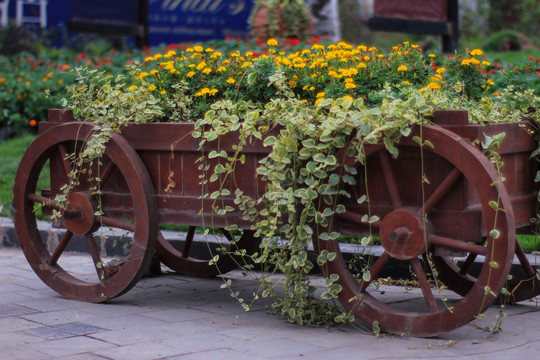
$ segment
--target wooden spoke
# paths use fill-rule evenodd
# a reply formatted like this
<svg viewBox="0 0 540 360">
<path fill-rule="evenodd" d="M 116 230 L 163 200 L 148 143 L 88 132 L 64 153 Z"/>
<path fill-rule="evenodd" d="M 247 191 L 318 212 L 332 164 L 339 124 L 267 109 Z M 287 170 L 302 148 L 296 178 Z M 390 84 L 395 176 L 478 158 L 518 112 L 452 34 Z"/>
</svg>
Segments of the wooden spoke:
<svg viewBox="0 0 540 360">
<path fill-rule="evenodd" d="M 111 160 L 105 167 L 101 173 L 100 176 L 101 181 L 100 182 L 101 186 L 103 186 L 108 180 L 116 167 L 116 166 Z"/>
<path fill-rule="evenodd" d="M 363 281 L 360 285 L 360 292 L 364 291 L 377 276 L 379 272 L 383 269 L 386 264 L 390 259 L 390 255 L 387 254 L 389 253 L 384 252 L 383 253 L 371 267 L 369 271 L 370 273 L 370 280 L 368 281 Z"/>
<path fill-rule="evenodd" d="M 190 226 L 189 228 L 183 248 L 182 253 L 182 258 L 188 258 L 190 253 L 193 242 L 194 236 L 196 230 L 196 226 Z"/>
<path fill-rule="evenodd" d="M 386 151 L 380 151 L 379 156 L 380 162 L 383 170 L 384 176 L 393 208 L 396 209 L 400 208 L 402 206 L 400 197 L 398 192 L 397 183 L 391 167 L 389 155 Z"/>
<path fill-rule="evenodd" d="M 526 256 L 526 255 L 518 241 L 515 241 L 515 251 L 516 255 L 522 266 L 523 270 L 528 278 L 530 278 L 536 276 L 536 272 L 530 263 Z"/>
<path fill-rule="evenodd" d="M 380 220 L 370 223 L 363 221 L 362 220 L 363 215 L 361 215 L 352 211 L 347 210 L 346 212 L 336 214 L 335 216 L 341 219 L 357 223 L 363 223 L 377 229 L 381 227 L 381 222 Z"/>
<path fill-rule="evenodd" d="M 435 235 L 430 235 L 428 239 L 431 244 L 442 246 L 457 250 L 467 251 L 468 252 L 482 255 L 486 255 L 486 248 L 480 245 L 472 244 L 458 240 Z"/>
<path fill-rule="evenodd" d="M 474 253 L 469 253 L 469 254 L 459 270 L 459 274 L 463 276 L 464 275 L 468 274 L 469 271 L 474 263 L 476 258 L 478 254 Z"/>
<path fill-rule="evenodd" d="M 86 235 L 86 237 L 88 246 L 93 260 L 98 277 L 101 280 L 104 276 L 104 268 L 105 264 L 102 262 L 97 245 L 96 244 L 94 237 L 91 233 L 90 233 Z"/>
<path fill-rule="evenodd" d="M 410 260 L 414 272 L 420 285 L 423 295 L 428 307 L 431 312 L 435 312 L 439 311 L 435 298 L 432 293 L 431 288 L 428 281 L 419 258 L 414 258 Z"/>
<path fill-rule="evenodd" d="M 43 206 L 54 207 L 59 208 L 58 204 L 55 200 L 42 196 L 33 193 L 29 193 L 28 195 L 27 193 L 27 198 L 32 201 L 36 202 L 42 205 Z"/>
<path fill-rule="evenodd" d="M 71 164 L 68 158 L 67 151 L 64 144 L 59 142 L 58 147 L 58 148 L 64 169 L 66 177 L 66 179 L 69 179 L 69 175 L 71 171 Z"/>
<path fill-rule="evenodd" d="M 437 204 L 451 188 L 454 184 L 461 176 L 461 172 L 455 167 L 450 173 L 437 188 L 425 202 L 423 208 L 418 211 L 423 211 L 423 214 L 428 214 Z M 420 212 L 419 215 L 423 215 Z"/>
<path fill-rule="evenodd" d="M 64 234 L 58 245 L 51 256 L 47 262 L 50 265 L 54 266 L 56 265 L 59 258 L 64 251 L 66 247 L 71 239 L 73 235 L 72 231 L 67 230 Z"/>
<path fill-rule="evenodd" d="M 104 225 L 121 229 L 132 232 L 135 232 L 135 224 L 126 222 L 109 217 L 105 216 L 96 216 L 96 221 Z"/>
</svg>

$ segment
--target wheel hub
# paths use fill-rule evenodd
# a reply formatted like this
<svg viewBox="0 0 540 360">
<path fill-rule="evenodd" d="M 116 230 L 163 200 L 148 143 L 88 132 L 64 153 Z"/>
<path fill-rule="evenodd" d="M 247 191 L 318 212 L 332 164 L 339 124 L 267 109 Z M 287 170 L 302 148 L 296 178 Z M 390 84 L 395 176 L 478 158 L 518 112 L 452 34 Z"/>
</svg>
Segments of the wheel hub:
<svg viewBox="0 0 540 360">
<path fill-rule="evenodd" d="M 380 230 L 380 236 L 381 242 L 386 252 L 394 258 L 401 260 L 406 260 L 414 258 L 426 251 L 425 229 L 422 219 L 413 211 L 406 209 L 398 209 L 385 216 L 382 222 Z"/>
<path fill-rule="evenodd" d="M 85 234 L 93 230 L 95 223 L 95 209 L 90 194 L 86 192 L 76 192 L 68 195 L 67 199 L 68 201 L 67 209 L 62 214 L 64 224 L 68 230 L 75 234 Z"/>
</svg>

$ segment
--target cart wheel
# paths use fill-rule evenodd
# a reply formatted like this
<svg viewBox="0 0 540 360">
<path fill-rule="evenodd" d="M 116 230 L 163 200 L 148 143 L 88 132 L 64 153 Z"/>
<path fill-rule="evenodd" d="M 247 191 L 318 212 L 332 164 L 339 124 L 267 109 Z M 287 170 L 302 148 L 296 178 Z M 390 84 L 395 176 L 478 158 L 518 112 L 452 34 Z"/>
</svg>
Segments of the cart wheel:
<svg viewBox="0 0 540 360">
<path fill-rule="evenodd" d="M 515 254 L 520 264 L 521 272 L 512 273 L 505 287 L 508 293 L 499 295 L 498 303 L 514 303 L 530 299 L 540 295 L 540 281 L 537 276 L 537 273 L 527 258 L 520 244 L 516 238 L 515 242 Z M 455 258 L 448 256 L 433 256 L 433 263 L 439 274 L 439 279 L 450 289 L 458 294 L 463 295 L 467 293 L 477 280 L 473 265 L 478 255 L 474 253 L 469 253 L 467 257 L 458 262 Z"/>
<path fill-rule="evenodd" d="M 182 251 L 177 250 L 159 233 L 158 240 L 156 248 L 158 259 L 164 264 L 173 270 L 184 275 L 200 277 L 210 277 L 225 273 L 235 269 L 242 265 L 242 260 L 241 256 L 232 255 L 236 250 L 240 251 L 245 250 L 248 255 L 252 253 L 259 245 L 261 239 L 253 237 L 254 231 L 248 230 L 244 230 L 241 236 L 237 238 L 230 232 L 224 229 L 219 229 L 223 236 L 209 235 L 219 237 L 217 249 L 211 249 L 209 242 L 207 248 L 216 252 L 210 256 L 197 256 L 193 250 L 193 245 L 196 234 L 196 226 L 190 226 L 188 230 Z M 210 263 L 212 255 L 220 255 L 216 263 Z M 227 253 L 222 252 L 218 247 L 224 247 Z M 208 253 L 207 249 L 204 253 Z"/>
<path fill-rule="evenodd" d="M 16 176 L 14 188 L 15 224 L 17 235 L 25 256 L 36 273 L 46 284 L 66 298 L 92 302 L 102 302 L 120 295 L 132 288 L 148 268 L 154 253 L 154 246 L 157 230 L 155 218 L 156 208 L 152 184 L 140 158 L 127 141 L 117 134 L 113 135 L 107 144 L 104 157 L 100 158 L 101 189 L 102 193 L 98 199 L 87 174 L 79 173 L 78 183 L 68 195 L 67 209 L 62 209 L 54 196 L 62 193 L 61 186 L 67 184 L 72 165 L 67 155 L 83 148 L 85 141 L 92 137 L 92 125 L 80 123 L 68 123 L 54 127 L 41 135 L 29 146 L 20 163 Z M 103 230 L 113 230 L 132 235 L 132 240 L 126 243 L 124 248 L 120 247 L 125 257 L 109 261 L 100 250 L 113 245 L 103 235 Z M 39 231 L 37 216 L 50 214 L 55 210 L 61 212 L 61 219 L 53 220 L 53 227 L 57 227 L 60 236 L 51 238 L 50 233 L 55 233 L 50 224 L 47 231 Z M 88 262 L 74 264 L 68 253 L 78 240 L 87 245 Z M 55 166 L 50 177 L 55 189 L 51 189 L 41 184 L 49 182 L 47 168 Z M 125 186 L 122 194 L 113 189 L 121 181 Z M 97 204 L 101 205 L 102 215 L 97 215 Z M 98 170 L 94 165 L 93 171 L 96 175 Z"/>
<path fill-rule="evenodd" d="M 491 163 L 479 150 L 457 135 L 444 129 L 431 126 L 415 127 L 410 136 L 402 140 L 398 146 L 400 156 L 393 160 L 382 146 L 367 147 L 365 167 L 357 165 L 357 185 L 347 189 L 355 200 L 342 199 L 347 211 L 335 216 L 331 230 L 346 234 L 364 234 L 366 229 L 372 229 L 380 238 L 384 251 L 370 267 L 365 267 L 365 253 L 346 261 L 337 240 L 318 240 L 314 242 L 315 249 L 319 254 L 325 251 L 337 253 L 335 259 L 324 264 L 321 269 L 326 277 L 336 273 L 340 278 L 335 282 L 343 287 L 338 296 L 341 303 L 359 319 L 368 324 L 377 324 L 382 331 L 411 336 L 433 336 L 453 330 L 471 321 L 494 301 L 504 284 L 508 275 L 514 250 L 515 227 L 510 200 L 503 185 L 497 189 L 498 175 Z M 434 271 L 429 260 L 439 251 L 450 253 L 470 254 L 484 259 L 477 279 L 464 294 L 449 297 L 439 283 L 429 280 Z M 462 238 L 461 223 L 453 224 L 453 218 L 441 219 L 438 207 L 445 208 L 444 202 L 456 196 L 452 188 L 463 185 L 465 195 L 476 197 L 481 205 L 471 216 L 487 235 L 472 240 Z M 384 282 L 379 279 L 387 275 L 387 271 L 397 265 L 402 264 L 414 274 L 419 285 L 415 301 L 389 302 L 377 287 Z M 368 202 L 361 204 L 355 201 L 365 195 Z M 366 213 L 372 222 L 366 225 Z M 363 246 L 352 246 L 360 252 Z M 320 227 L 319 234 L 329 229 Z M 417 144 L 419 137 L 424 146 Z M 461 218 L 465 223 L 472 219 Z M 414 190 L 410 184 L 417 184 Z"/>
</svg>

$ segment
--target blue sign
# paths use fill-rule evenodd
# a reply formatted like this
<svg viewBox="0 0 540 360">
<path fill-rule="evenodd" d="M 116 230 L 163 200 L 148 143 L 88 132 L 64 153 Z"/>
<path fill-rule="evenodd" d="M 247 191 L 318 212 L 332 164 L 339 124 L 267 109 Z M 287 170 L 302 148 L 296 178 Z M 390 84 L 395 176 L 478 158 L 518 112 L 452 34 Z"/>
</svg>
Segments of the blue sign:
<svg viewBox="0 0 540 360">
<path fill-rule="evenodd" d="M 174 43 L 188 41 L 201 41 L 214 39 L 237 38 L 243 38 L 249 36 L 248 20 L 254 1 L 250 0 L 150 0 L 149 19 L 149 39 L 150 45 L 156 45 L 164 43 Z"/>
</svg>

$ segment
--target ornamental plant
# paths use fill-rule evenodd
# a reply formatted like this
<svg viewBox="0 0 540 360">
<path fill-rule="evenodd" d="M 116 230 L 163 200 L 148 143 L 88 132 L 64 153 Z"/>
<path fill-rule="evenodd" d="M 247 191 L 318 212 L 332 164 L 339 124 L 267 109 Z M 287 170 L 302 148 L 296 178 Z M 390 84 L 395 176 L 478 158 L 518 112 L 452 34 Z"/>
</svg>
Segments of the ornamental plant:
<svg viewBox="0 0 540 360">
<path fill-rule="evenodd" d="M 341 165 L 337 154 L 345 151 L 347 156 L 361 163 L 365 161 L 364 145 L 382 143 L 393 157 L 399 156 L 397 142 L 410 133 L 413 126 L 430 123 L 435 110 L 468 110 L 472 121 L 477 123 L 522 121 L 525 117 L 538 124 L 540 117 L 540 99 L 531 89 L 515 86 L 493 92 L 494 83 L 489 74 L 490 64 L 479 49 L 468 50 L 464 55 L 441 58 L 434 54 L 423 54 L 419 47 L 407 42 L 396 45 L 388 55 L 373 47 L 351 45 L 343 42 L 326 46 L 315 44 L 308 49 L 287 52 L 280 49 L 276 40 L 270 38 L 263 53 L 233 51 L 226 54 L 213 48 L 196 45 L 181 51 L 171 50 L 146 57 L 143 61 L 128 66 L 128 76 L 116 76 L 82 67 L 76 70 L 77 79 L 63 105 L 73 109 L 78 119 L 94 122 L 99 134 L 82 155 L 94 160 L 101 155 L 108 136 L 130 123 L 170 121 L 195 123 L 194 137 L 199 139 L 201 147 L 233 132 L 239 133 L 238 143 L 233 154 L 216 151 L 213 155 L 222 161 L 213 167 L 201 161 L 202 185 L 212 182 L 223 184 L 242 163 L 242 147 L 255 139 L 262 139 L 271 150 L 255 172 L 266 184 L 265 194 L 260 199 L 253 199 L 239 191 L 234 194 L 237 208 L 219 206 L 218 196 L 230 190 L 222 188 L 210 194 L 202 192 L 201 196 L 216 200 L 214 206 L 215 214 L 226 215 L 232 211 L 238 211 L 253 224 L 251 229 L 264 240 L 259 251 L 251 256 L 232 250 L 233 254 L 268 266 L 269 272 L 280 271 L 285 274 L 283 294 L 278 293 L 267 276 L 262 276 L 262 296 L 273 298 L 273 308 L 291 321 L 300 324 L 325 326 L 354 319 L 334 302 L 341 290 L 336 273 L 325 278 L 327 289 L 318 297 L 308 275 L 315 264 L 322 266 L 334 259 L 337 253 L 322 252 L 316 260 L 309 259 L 307 249 L 316 234 L 321 241 L 335 239 L 340 235 L 329 230 L 332 217 L 346 210 L 332 200 L 339 196 L 350 197 L 355 196 L 339 187 L 340 183 L 355 185 L 356 168 Z M 380 219 L 366 215 L 361 222 L 374 223 Z M 372 236 L 356 240 L 362 245 L 370 244 Z M 270 137 L 265 133 L 273 127 L 280 131 Z M 369 269 L 362 269 L 363 279 L 369 281 Z M 227 230 L 238 230 L 232 224 Z"/>
</svg>

